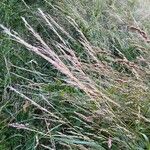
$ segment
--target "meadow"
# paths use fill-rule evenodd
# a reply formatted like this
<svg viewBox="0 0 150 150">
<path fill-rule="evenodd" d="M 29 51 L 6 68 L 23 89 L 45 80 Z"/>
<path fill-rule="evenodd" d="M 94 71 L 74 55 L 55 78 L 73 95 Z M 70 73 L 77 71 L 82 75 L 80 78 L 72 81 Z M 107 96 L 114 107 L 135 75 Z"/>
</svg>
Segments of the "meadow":
<svg viewBox="0 0 150 150">
<path fill-rule="evenodd" d="M 110 150 L 150 150 L 150 6 L 150 0 L 1 0 L 0 3 L 0 150 Z"/>
</svg>

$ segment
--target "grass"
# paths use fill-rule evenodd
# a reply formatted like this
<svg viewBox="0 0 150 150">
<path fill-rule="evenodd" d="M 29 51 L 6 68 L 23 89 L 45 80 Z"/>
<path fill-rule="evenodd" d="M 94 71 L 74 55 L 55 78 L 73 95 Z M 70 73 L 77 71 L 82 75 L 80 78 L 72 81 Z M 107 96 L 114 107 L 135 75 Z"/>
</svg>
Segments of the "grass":
<svg viewBox="0 0 150 150">
<path fill-rule="evenodd" d="M 149 5 L 149 1 L 134 0 L 126 1 L 122 0 L 118 1 L 89 0 L 83 0 L 45 1 L 10 1 L 2 0 L 0 5 L 1 21 L 1 51 L 0 58 L 1 62 L 0 85 L 0 150 L 41 150 L 46 149 L 67 150 L 105 150 L 109 149 L 116 150 L 150 150 L 150 106 L 150 85 L 149 38 L 150 33 L 149 29 L 149 11 L 145 11 Z"/>
</svg>

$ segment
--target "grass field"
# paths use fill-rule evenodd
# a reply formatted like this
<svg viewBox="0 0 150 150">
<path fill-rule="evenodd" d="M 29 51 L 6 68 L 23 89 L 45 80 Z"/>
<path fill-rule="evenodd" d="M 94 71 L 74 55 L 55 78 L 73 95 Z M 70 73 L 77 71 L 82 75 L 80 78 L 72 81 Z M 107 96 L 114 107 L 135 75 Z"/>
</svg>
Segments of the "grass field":
<svg viewBox="0 0 150 150">
<path fill-rule="evenodd" d="M 150 0 L 44 0 L 1 0 L 0 3 L 0 109 L 0 150 L 110 150 L 150 150 L 150 7 Z"/>
</svg>

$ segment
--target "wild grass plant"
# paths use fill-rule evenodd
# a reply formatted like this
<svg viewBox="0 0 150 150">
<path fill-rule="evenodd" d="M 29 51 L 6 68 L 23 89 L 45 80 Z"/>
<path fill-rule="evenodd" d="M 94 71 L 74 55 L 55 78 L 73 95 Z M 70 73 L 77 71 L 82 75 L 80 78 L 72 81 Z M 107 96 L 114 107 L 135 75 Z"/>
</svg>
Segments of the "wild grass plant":
<svg viewBox="0 0 150 150">
<path fill-rule="evenodd" d="M 123 0 L 117 1 L 89 0 L 78 0 L 48 1 L 44 1 L 31 4 L 27 1 L 22 1 L 21 6 L 26 13 L 18 15 L 19 20 L 18 22 L 19 28 L 10 24 L 5 13 L 0 26 L 2 33 L 1 43 L 2 51 L 1 56 L 2 60 L 1 83 L 1 97 L 0 136 L 0 149 L 30 150 L 35 149 L 78 150 L 105 150 L 109 149 L 116 150 L 139 150 L 150 149 L 150 91 L 150 59 L 149 46 L 150 42 L 149 13 L 148 7 L 150 2 L 148 1 L 133 0 L 127 1 Z M 1 9 L 6 10 L 6 1 L 2 1 Z M 18 5 L 15 9 L 19 9 Z"/>
</svg>

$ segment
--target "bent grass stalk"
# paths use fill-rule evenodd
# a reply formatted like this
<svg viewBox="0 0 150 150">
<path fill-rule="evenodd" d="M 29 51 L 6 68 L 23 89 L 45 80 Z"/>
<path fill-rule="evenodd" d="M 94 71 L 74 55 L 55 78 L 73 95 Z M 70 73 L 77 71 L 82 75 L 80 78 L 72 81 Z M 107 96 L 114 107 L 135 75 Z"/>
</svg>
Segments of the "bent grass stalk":
<svg viewBox="0 0 150 150">
<path fill-rule="evenodd" d="M 30 31 L 31 31 L 32 35 L 42 44 L 42 47 L 37 47 L 30 44 L 24 40 L 19 36 L 15 34 L 15 32 L 13 33 L 8 29 L 2 25 L 0 25 L 0 26 L 6 34 L 10 36 L 14 40 L 23 45 L 29 50 L 35 53 L 43 58 L 53 65 L 56 69 L 67 76 L 69 78 L 65 81 L 68 83 L 72 85 L 77 87 L 82 90 L 90 97 L 94 100 L 96 99 L 102 101 L 102 99 L 111 103 L 112 103 L 118 107 L 120 106 L 118 103 L 108 97 L 94 86 L 93 81 L 87 76 L 83 72 L 79 66 L 77 69 L 77 66 L 73 66 L 75 71 L 76 69 L 80 70 L 80 75 L 82 78 L 81 80 L 77 78 L 69 68 L 60 58 L 61 57 L 54 52 L 45 42 L 38 33 L 35 32 L 33 28 L 29 25 L 27 21 L 22 17 L 23 20 L 27 29 Z M 84 37 L 86 43 L 85 42 L 84 48 L 86 44 L 86 48 L 86 49 L 91 56 L 95 59 L 95 56 L 92 54 L 94 53 L 91 47 L 88 43 L 89 43 L 85 38 L 83 34 L 82 33 L 82 37 Z M 80 63 L 77 58 L 71 60 L 74 61 L 74 60 L 77 61 L 72 63 L 72 64 L 76 64 L 76 62 Z M 40 11 L 40 12 L 46 21 L 48 21 L 45 17 L 41 10 Z M 75 56 L 74 52 L 70 49 L 69 49 L 74 56 Z M 63 56 L 65 57 L 63 58 L 68 59 L 66 56 L 68 56 L 67 54 Z M 67 47 L 66 49 L 64 45 L 63 48 L 68 51 L 68 49 Z M 58 37 L 58 35 L 54 29 L 55 28 L 52 28 L 57 35 Z M 82 80 L 84 76 L 84 81 L 82 81 Z M 63 50 L 61 49 L 60 49 L 61 51 Z M 66 52 L 64 51 L 63 51 L 64 53 Z M 60 36 L 59 37 L 60 39 Z M 62 41 L 62 38 L 61 39 Z M 83 42 L 82 43 L 83 45 Z"/>
</svg>

